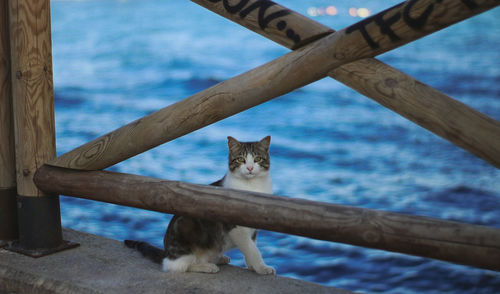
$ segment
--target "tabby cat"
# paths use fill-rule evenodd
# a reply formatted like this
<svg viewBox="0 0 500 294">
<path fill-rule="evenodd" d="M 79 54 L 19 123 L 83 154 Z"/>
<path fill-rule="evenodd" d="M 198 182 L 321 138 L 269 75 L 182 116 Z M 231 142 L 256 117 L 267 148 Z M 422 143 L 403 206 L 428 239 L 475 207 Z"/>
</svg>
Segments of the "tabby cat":
<svg viewBox="0 0 500 294">
<path fill-rule="evenodd" d="M 218 265 L 229 264 L 230 258 L 222 254 L 235 247 L 239 248 L 243 254 L 248 268 L 260 274 L 275 274 L 275 269 L 265 264 L 256 245 L 256 229 L 220 222 L 198 219 L 190 217 L 174 215 L 169 224 L 164 239 L 164 251 L 145 242 L 127 240 L 123 241 L 128 247 L 136 249 L 155 262 L 161 264 L 164 271 L 177 272 L 192 272 L 215 273 L 219 271 Z M 229 169 L 224 178 L 210 185 L 272 194 L 272 182 L 269 174 L 270 162 L 269 151 L 270 135 L 257 142 L 240 142 L 232 137 L 228 137 L 229 156 Z"/>
</svg>

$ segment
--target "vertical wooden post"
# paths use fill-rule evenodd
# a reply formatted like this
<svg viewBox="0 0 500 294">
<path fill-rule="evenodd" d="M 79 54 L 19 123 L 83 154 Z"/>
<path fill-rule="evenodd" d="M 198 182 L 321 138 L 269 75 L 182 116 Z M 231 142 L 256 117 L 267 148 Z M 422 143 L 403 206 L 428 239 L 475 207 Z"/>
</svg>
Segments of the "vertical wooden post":
<svg viewBox="0 0 500 294">
<path fill-rule="evenodd" d="M 8 11 L 10 42 L 13 104 L 16 163 L 17 193 L 19 229 L 19 241 L 10 249 L 32 256 L 41 256 L 67 247 L 62 237 L 59 202 L 59 195 L 46 195 L 37 188 L 33 181 L 33 176 L 36 170 L 49 160 L 56 157 L 53 83 L 52 71 L 51 33 L 50 18 L 50 0 L 8 0 Z"/>
<path fill-rule="evenodd" d="M 16 195 L 16 180 L 15 157 L 12 110 L 11 78 L 10 77 L 10 53 L 7 6 L 7 2 L 3 1 L 0 5 L 0 246 L 5 245 L 7 241 L 17 239 L 18 235 L 17 226 Z"/>
</svg>

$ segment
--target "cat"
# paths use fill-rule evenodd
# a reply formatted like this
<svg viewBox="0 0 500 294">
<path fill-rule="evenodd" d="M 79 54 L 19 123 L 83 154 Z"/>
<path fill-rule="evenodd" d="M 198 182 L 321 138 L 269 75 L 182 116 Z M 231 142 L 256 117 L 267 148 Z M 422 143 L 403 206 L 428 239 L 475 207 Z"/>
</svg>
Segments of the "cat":
<svg viewBox="0 0 500 294">
<path fill-rule="evenodd" d="M 162 264 L 163 271 L 172 272 L 191 272 L 214 273 L 220 271 L 218 266 L 230 263 L 230 258 L 224 255 L 224 252 L 236 247 L 242 252 L 248 269 L 263 275 L 275 274 L 275 269 L 265 264 L 256 245 L 257 230 L 255 229 L 226 223 L 174 215 L 167 228 L 164 239 L 164 251 L 145 242 L 125 240 L 125 245 L 138 250 L 146 257 L 157 263 Z M 228 159 L 228 171 L 224 177 L 210 185 L 235 189 L 272 194 L 272 181 L 269 174 L 270 164 L 269 148 L 271 139 L 270 135 L 257 142 L 241 142 L 229 136 L 228 141 L 229 154 Z"/>
</svg>

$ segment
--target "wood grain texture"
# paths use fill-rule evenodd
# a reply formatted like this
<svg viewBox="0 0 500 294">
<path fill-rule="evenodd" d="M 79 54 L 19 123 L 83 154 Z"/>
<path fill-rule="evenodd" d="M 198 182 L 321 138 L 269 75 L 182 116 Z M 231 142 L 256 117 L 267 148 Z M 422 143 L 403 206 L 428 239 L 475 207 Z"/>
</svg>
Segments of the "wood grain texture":
<svg viewBox="0 0 500 294">
<path fill-rule="evenodd" d="M 226 189 L 220 187 L 204 186 L 133 175 L 102 171 L 79 171 L 45 165 L 35 174 L 35 181 L 39 188 L 49 193 L 60 194 L 151 210 L 225 222 L 324 240 L 426 257 L 500 271 L 500 230 L 487 227 L 440 220 L 435 219 L 332 204 L 252 192 Z"/>
<path fill-rule="evenodd" d="M 6 0 L 0 3 L 0 246 L 5 245 L 4 241 L 18 239 L 18 234 L 16 196 L 16 177 L 15 154 L 14 133 L 13 126 L 11 85 L 10 64 L 10 48 L 8 24 L 8 8 Z"/>
<path fill-rule="evenodd" d="M 302 47 L 307 44 L 335 31 L 298 13 L 272 1 L 246 0 L 225 0 L 221 1 L 213 0 L 190 0 L 193 2 L 237 23 L 278 43 L 288 48 L 294 49 Z"/>
<path fill-rule="evenodd" d="M 0 189 L 9 189 L 16 186 L 15 151 L 13 127 L 12 106 L 11 81 L 10 72 L 10 48 L 7 13 L 8 9 L 6 0 L 0 3 Z"/>
<path fill-rule="evenodd" d="M 42 192 L 37 189 L 32 180 L 34 172 L 47 161 L 56 157 L 55 140 L 54 105 L 52 70 L 51 36 L 50 17 L 50 0 L 9 0 L 9 14 L 11 45 L 11 63 L 15 137 L 16 147 L 16 162 L 18 194 L 24 196 L 41 196 Z"/>
<path fill-rule="evenodd" d="M 496 167 L 500 169 L 500 122 L 458 101 L 451 98 L 439 91 L 374 59 L 365 59 L 354 63 L 348 64 L 329 73 L 330 76 L 351 87 L 356 87 L 357 91 L 371 98 L 382 105 L 398 113 L 413 122 L 427 129 L 437 135 L 468 151 Z"/>
<path fill-rule="evenodd" d="M 103 169 L 164 143 L 247 109 L 282 95 L 326 76 L 331 70 L 353 61 L 382 53 L 421 37 L 433 31 L 426 26 L 417 30 L 410 30 L 401 19 L 393 24 L 394 32 L 402 37 L 396 42 L 383 36 L 379 27 L 377 31 L 371 22 L 366 23 L 366 29 L 371 32 L 378 45 L 375 49 L 365 40 L 363 34 L 352 31 L 352 27 L 336 32 L 250 71 L 233 78 L 133 122 L 79 147 L 49 162 L 51 165 L 86 170 L 96 170 Z M 484 0 L 479 8 L 472 10 L 463 9 L 456 1 L 446 0 L 440 3 L 447 8 L 443 13 L 429 17 L 427 24 L 431 29 L 439 29 L 498 5 L 498 1 Z M 400 4 L 375 17 L 382 17 L 387 14 L 400 13 L 403 8 Z M 421 0 L 418 5 L 429 5 L 435 1 Z"/>
<path fill-rule="evenodd" d="M 451 98 L 445 94 L 373 58 L 368 58 L 346 64 L 331 71 L 328 75 L 404 117 L 479 157 L 495 166 L 500 168 L 500 122 L 493 119 Z M 260 1 L 254 0 L 245 1 L 235 0 L 231 1 L 193 0 L 192 1 L 212 11 L 268 38 L 290 49 L 301 47 L 310 41 L 320 38 L 335 31 L 325 26 L 271 1 L 265 1 L 271 3 L 264 7 L 258 7 L 254 4 Z M 286 29 L 281 30 L 277 29 L 279 22 L 283 22 L 295 32 L 301 41 L 299 45 L 292 39 L 286 36 Z M 429 6 L 412 6 L 407 18 L 418 19 Z M 259 19 L 271 16 L 281 11 L 288 11 L 283 16 L 277 17 L 264 28 L 259 25 Z M 230 4 L 229 8 L 242 3 L 237 11 L 229 10 L 225 2 Z M 240 13 L 255 7 L 248 15 Z M 466 5 L 462 3 L 466 10 Z"/>
</svg>

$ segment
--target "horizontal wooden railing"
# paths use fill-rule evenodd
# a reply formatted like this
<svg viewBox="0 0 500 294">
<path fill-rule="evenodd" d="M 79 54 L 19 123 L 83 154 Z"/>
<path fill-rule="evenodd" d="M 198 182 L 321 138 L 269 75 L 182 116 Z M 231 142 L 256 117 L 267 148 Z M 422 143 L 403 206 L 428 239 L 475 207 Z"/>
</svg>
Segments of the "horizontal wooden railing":
<svg viewBox="0 0 500 294">
<path fill-rule="evenodd" d="M 438 91 L 372 58 L 378 55 L 500 4 L 493 0 L 457 1 L 408 0 L 336 33 L 272 2 L 251 0 L 238 2 L 193 0 L 222 14 L 291 48 L 295 51 L 255 69 L 226 81 L 111 132 L 57 158 L 38 170 L 34 178 L 37 187 L 46 193 L 66 195 L 169 213 L 185 215 L 348 244 L 409 254 L 500 271 L 500 229 L 435 219 L 249 192 L 233 190 L 96 170 L 105 168 L 161 144 L 286 93 L 328 75 L 339 80 L 430 130 L 479 156 L 500 168 L 499 123 Z"/>
<path fill-rule="evenodd" d="M 241 1 L 203 0 L 192 0 L 261 34 L 295 51 L 255 69 L 231 79 L 140 119 L 60 156 L 39 168 L 33 178 L 37 187 L 32 185 L 32 172 L 46 160 L 34 160 L 32 155 L 26 157 L 29 164 L 37 163 L 35 168 L 24 168 L 18 163 L 17 173 L 23 175 L 33 192 L 42 199 L 57 199 L 48 195 L 60 194 L 163 212 L 214 220 L 319 239 L 431 258 L 500 271 L 500 229 L 382 211 L 344 206 L 293 198 L 234 190 L 97 170 L 105 168 L 159 145 L 291 91 L 328 75 L 355 89 L 440 136 L 466 149 L 494 165 L 500 168 L 500 123 L 428 86 L 374 59 L 376 55 L 386 52 L 457 22 L 499 5 L 499 0 L 409 0 L 337 32 L 270 1 L 245 0 Z M 42 1 L 42 5 L 33 10 L 37 13 L 43 12 L 42 27 L 51 29 L 47 19 L 48 1 Z M 44 81 L 50 86 L 52 82 L 50 63 L 35 69 L 43 72 Z M 0 114 L 0 120 L 6 124 L 0 131 L 0 137 L 8 137 L 8 116 L 4 109 Z M 44 43 L 44 60 L 51 60 L 50 45 L 46 46 L 49 34 L 37 41 Z M 49 134 L 36 134 L 45 138 L 43 142 L 54 143 L 49 124 L 42 123 Z M 25 83 L 23 71 L 14 66 L 19 73 L 16 85 Z M 53 102 L 52 87 L 45 87 L 49 104 Z M 18 210 L 38 213 L 39 207 L 33 206 L 29 211 L 18 205 Z M 43 111 L 42 118 L 53 113 L 53 105 Z M 13 185 L 12 179 L 2 174 L 1 180 L 9 185 Z M 0 75 L 8 74 L 7 61 L 0 70 Z M 32 148 L 34 144 L 26 144 L 16 153 Z M 59 217 L 57 200 L 57 210 L 49 216 L 55 219 Z M 20 107 L 10 114 L 18 114 L 27 110 Z M 21 46 L 17 53 L 27 50 L 25 44 L 15 43 Z M 2 154 L 9 152 L 10 145 L 1 149 Z M 31 217 L 25 212 L 21 220 L 25 221 Z M 16 129 L 16 137 L 23 137 L 21 131 Z M 27 91 L 23 86 L 16 97 Z M 41 235 L 51 236 L 45 229 Z M 32 237 L 40 232 L 29 231 Z M 2 169 L 13 173 L 12 167 Z M 4 98 L 3 105 L 11 105 Z M 22 118 L 34 114 L 27 112 Z M 29 36 L 38 35 L 30 31 Z"/>
<path fill-rule="evenodd" d="M 426 257 L 493 270 L 500 270 L 500 229 L 452 222 L 423 217 L 332 204 L 279 196 L 184 183 L 134 175 L 103 171 L 80 171 L 45 165 L 35 174 L 35 182 L 39 188 L 47 193 L 61 194 L 150 210 L 219 221 L 313 238 Z"/>
<path fill-rule="evenodd" d="M 465 149 L 495 166 L 500 168 L 500 123 L 439 91 L 384 63 L 372 58 L 367 58 L 343 65 L 329 72 L 328 76 L 337 80 L 439 136 Z M 229 6 L 222 1 L 204 0 L 190 0 L 204 7 L 290 49 L 297 49 L 335 31 L 298 13 L 273 2 L 252 0 L 239 2 L 244 4 Z M 430 6 L 432 11 L 442 9 L 434 5 Z M 423 23 L 428 20 L 417 14 Z M 383 28 L 383 23 L 378 25 Z"/>
<path fill-rule="evenodd" d="M 498 5 L 499 1 L 489 0 L 476 0 L 473 8 L 464 5 L 463 1 L 450 0 L 436 1 L 430 0 L 408 1 L 393 7 L 338 32 L 333 33 L 264 65 L 219 84 L 102 136 L 59 157 L 48 163 L 56 166 L 87 170 L 97 170 L 105 168 L 181 136 L 296 89 L 324 77 L 330 72 L 343 65 L 357 60 L 378 55 Z M 498 157 L 485 156 L 498 167 Z M 426 8 L 436 6 L 433 13 L 426 13 Z M 481 116 L 477 121 L 488 120 Z M 353 76 L 353 81 L 360 78 Z M 425 21 L 419 21 L 425 16 Z M 384 28 L 379 27 L 383 22 Z M 498 152 L 498 148 L 491 147 Z"/>
</svg>

